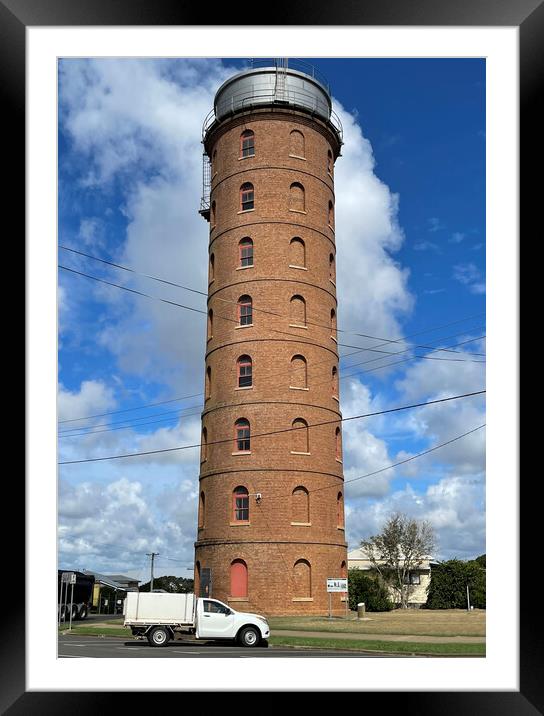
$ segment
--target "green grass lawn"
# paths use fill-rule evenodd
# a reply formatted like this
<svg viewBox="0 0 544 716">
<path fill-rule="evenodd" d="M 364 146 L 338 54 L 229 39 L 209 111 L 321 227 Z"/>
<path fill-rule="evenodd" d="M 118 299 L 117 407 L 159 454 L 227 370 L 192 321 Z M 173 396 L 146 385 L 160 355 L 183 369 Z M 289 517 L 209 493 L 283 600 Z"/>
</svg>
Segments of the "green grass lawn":
<svg viewBox="0 0 544 716">
<path fill-rule="evenodd" d="M 476 644 L 448 643 L 444 644 L 434 643 L 422 643 L 380 641 L 350 640 L 329 638 L 291 637 L 272 636 L 269 640 L 271 645 L 309 647 L 323 649 L 360 650 L 396 654 L 414 654 L 442 656 L 485 656 L 485 644 Z"/>
<path fill-rule="evenodd" d="M 431 636 L 485 636 L 485 610 L 475 610 L 471 612 L 460 610 L 395 609 L 389 612 L 366 612 L 367 621 L 357 620 L 355 613 L 351 612 L 348 618 L 306 617 L 270 617 L 269 621 L 272 632 L 280 630 L 321 631 L 342 633 L 379 634 Z"/>
</svg>

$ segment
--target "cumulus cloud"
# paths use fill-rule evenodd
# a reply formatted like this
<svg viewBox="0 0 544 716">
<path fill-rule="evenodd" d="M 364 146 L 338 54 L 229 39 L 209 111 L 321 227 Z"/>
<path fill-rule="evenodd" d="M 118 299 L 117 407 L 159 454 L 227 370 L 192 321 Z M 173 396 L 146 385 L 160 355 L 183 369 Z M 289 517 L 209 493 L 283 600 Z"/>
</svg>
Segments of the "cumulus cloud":
<svg viewBox="0 0 544 716">
<path fill-rule="evenodd" d="M 59 562 L 71 564 L 78 560 L 77 567 L 102 571 L 115 571 L 144 564 L 146 552 L 157 551 L 191 565 L 193 556 L 193 544 L 196 528 L 196 497 L 195 486 L 185 479 L 162 490 L 153 498 L 140 482 L 124 477 L 105 485 L 97 482 L 87 482 L 74 486 L 62 480 L 60 484 L 59 507 Z"/>
<path fill-rule="evenodd" d="M 116 403 L 112 389 L 108 387 L 101 381 L 86 380 L 82 382 L 79 391 L 71 391 L 67 389 L 61 384 L 58 392 L 58 412 L 60 421 L 70 420 L 107 411 L 115 407 Z"/>
<path fill-rule="evenodd" d="M 434 557 L 440 559 L 448 559 L 452 558 L 469 559 L 485 552 L 485 491 L 482 479 L 452 474 L 429 486 L 425 492 L 417 492 L 409 485 L 378 501 L 366 501 L 359 505 L 353 504 L 346 519 L 348 543 L 351 549 L 359 546 L 361 540 L 380 532 L 390 514 L 399 511 L 419 520 L 428 520 L 434 528 L 437 538 L 437 548 Z"/>
</svg>

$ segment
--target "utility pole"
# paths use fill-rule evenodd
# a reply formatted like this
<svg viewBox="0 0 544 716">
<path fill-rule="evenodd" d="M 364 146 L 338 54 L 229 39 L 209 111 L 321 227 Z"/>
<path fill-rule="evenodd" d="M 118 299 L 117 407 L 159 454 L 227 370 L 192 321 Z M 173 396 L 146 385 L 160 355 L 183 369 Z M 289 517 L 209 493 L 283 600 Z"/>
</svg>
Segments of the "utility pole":
<svg viewBox="0 0 544 716">
<path fill-rule="evenodd" d="M 155 556 L 159 556 L 159 553 L 151 552 L 153 553 L 146 553 L 146 556 L 150 556 L 151 558 L 151 571 L 150 588 L 150 592 L 154 591 L 153 590 L 153 583 L 154 577 L 153 572 L 154 560 Z"/>
</svg>

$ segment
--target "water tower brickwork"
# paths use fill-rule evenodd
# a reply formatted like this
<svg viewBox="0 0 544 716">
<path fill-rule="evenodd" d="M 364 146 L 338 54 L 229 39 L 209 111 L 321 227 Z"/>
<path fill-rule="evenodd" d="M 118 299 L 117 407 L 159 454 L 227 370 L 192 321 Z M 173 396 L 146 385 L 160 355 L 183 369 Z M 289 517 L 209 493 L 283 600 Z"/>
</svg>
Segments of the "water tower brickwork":
<svg viewBox="0 0 544 716">
<path fill-rule="evenodd" d="M 222 600 L 238 610 L 274 614 L 328 614 L 329 608 L 326 579 L 347 575 L 347 550 L 344 525 L 344 496 L 338 380 L 336 266 L 334 219 L 334 162 L 342 148 L 340 130 L 324 112 L 310 112 L 304 101 L 278 101 L 278 67 L 237 75 L 227 87 L 236 87 L 237 78 L 274 80 L 274 92 L 269 101 L 247 102 L 222 117 L 216 102 L 214 119 L 204 134 L 205 153 L 210 160 L 210 195 L 201 213 L 210 221 L 209 254 L 208 320 L 197 540 L 195 546 L 195 592 Z M 289 98 L 290 75 L 330 101 L 322 86 L 303 74 L 287 69 L 281 81 L 288 87 L 280 99 Z M 345 602 L 342 594 L 332 594 L 332 613 L 345 613 Z"/>
</svg>

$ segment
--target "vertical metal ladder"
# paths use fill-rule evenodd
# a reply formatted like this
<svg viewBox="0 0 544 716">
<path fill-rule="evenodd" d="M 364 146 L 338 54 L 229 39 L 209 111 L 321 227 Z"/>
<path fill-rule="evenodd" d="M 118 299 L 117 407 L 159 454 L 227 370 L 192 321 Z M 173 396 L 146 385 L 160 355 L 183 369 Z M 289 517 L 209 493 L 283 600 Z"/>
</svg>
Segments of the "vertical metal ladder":
<svg viewBox="0 0 544 716">
<path fill-rule="evenodd" d="M 207 220 L 209 221 L 210 217 L 210 204 L 211 182 L 211 162 L 209 157 L 204 151 L 203 156 L 203 172 L 202 179 L 203 183 L 202 188 L 202 194 L 199 213 Z"/>
<path fill-rule="evenodd" d="M 278 58 L 276 61 L 276 67 L 275 100 L 281 102 L 287 102 L 286 91 L 286 78 L 288 63 L 288 58 Z"/>
</svg>

